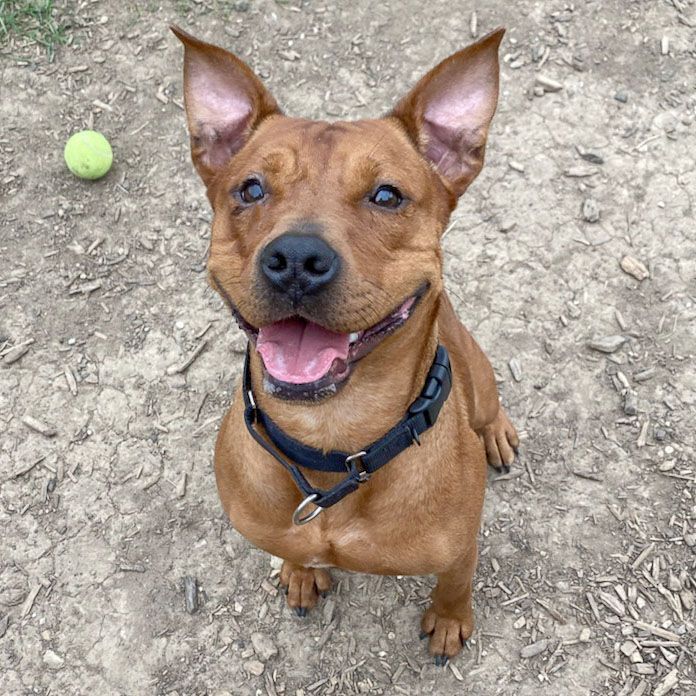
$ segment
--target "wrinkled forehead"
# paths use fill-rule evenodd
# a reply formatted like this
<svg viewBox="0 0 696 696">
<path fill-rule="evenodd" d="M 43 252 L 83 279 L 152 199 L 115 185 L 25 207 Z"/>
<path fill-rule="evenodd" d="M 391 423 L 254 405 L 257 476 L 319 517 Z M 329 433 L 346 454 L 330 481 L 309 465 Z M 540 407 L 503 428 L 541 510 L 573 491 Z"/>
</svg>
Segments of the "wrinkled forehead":
<svg viewBox="0 0 696 696">
<path fill-rule="evenodd" d="M 385 119 L 334 123 L 277 117 L 272 117 L 263 122 L 242 152 L 239 165 L 260 168 L 264 174 L 307 180 L 333 180 L 347 186 L 352 178 L 362 182 L 380 180 L 416 185 L 418 180 L 428 178 L 429 168 L 398 124 Z"/>
</svg>

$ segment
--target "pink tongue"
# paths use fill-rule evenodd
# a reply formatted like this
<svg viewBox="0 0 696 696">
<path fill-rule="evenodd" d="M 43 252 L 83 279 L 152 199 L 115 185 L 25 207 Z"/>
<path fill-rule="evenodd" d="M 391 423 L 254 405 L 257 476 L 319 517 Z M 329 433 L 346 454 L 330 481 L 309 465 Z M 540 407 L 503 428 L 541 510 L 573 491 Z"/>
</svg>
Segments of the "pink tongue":
<svg viewBox="0 0 696 696">
<path fill-rule="evenodd" d="M 347 360 L 349 347 L 349 334 L 334 333 L 314 323 L 301 319 L 288 319 L 260 328 L 257 340 L 257 350 L 262 357 L 267 370 L 276 380 L 296 384 L 304 384 L 316 381 L 328 373 L 335 359 Z"/>
</svg>

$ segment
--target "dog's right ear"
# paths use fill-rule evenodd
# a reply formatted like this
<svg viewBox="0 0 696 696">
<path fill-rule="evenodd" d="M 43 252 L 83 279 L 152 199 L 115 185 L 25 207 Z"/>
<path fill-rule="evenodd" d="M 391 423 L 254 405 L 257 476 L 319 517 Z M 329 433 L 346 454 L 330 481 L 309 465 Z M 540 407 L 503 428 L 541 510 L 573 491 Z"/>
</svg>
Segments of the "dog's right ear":
<svg viewBox="0 0 696 696">
<path fill-rule="evenodd" d="M 248 65 L 228 51 L 195 38 L 176 26 L 172 26 L 171 30 L 184 45 L 184 98 L 190 136 L 192 160 L 204 183 L 209 186 L 235 153 L 243 146 L 253 131 L 263 119 L 272 114 L 280 112 L 277 103 Z"/>
</svg>

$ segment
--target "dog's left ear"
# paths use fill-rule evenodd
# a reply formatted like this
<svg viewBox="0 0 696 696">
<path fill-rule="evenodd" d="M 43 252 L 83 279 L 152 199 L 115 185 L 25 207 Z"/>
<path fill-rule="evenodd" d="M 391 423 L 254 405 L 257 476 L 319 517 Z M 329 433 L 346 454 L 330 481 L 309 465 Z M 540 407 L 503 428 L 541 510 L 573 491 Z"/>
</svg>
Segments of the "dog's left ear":
<svg viewBox="0 0 696 696">
<path fill-rule="evenodd" d="M 262 120 L 271 114 L 280 113 L 277 103 L 248 65 L 231 53 L 219 47 L 204 42 L 173 25 L 170 29 L 185 46 L 184 69 L 184 97 L 191 142 L 191 153 L 194 164 L 205 184 L 209 187 L 234 154 L 239 151 Z"/>
<path fill-rule="evenodd" d="M 431 161 L 449 188 L 459 197 L 482 169 L 488 129 L 497 106 L 499 83 L 498 47 L 506 30 L 499 28 L 475 43 L 447 58 L 423 77 L 417 84 L 397 105 L 390 115 L 399 119 L 422 154 Z"/>
</svg>

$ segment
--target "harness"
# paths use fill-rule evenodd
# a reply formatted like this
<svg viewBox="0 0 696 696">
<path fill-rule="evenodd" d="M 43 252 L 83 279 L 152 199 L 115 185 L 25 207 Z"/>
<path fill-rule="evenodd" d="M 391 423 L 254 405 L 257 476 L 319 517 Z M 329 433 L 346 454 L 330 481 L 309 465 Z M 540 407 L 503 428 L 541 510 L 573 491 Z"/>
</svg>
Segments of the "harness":
<svg viewBox="0 0 696 696">
<path fill-rule="evenodd" d="M 383 436 L 360 451 L 352 454 L 335 450 L 326 452 L 302 443 L 286 434 L 256 403 L 252 390 L 249 355 L 249 348 L 245 360 L 243 376 L 244 420 L 249 432 L 256 442 L 279 462 L 290 474 L 304 498 L 293 513 L 293 522 L 298 525 L 306 524 L 318 516 L 325 509 L 335 504 L 367 482 L 373 474 L 413 444 L 421 445 L 420 436 L 435 424 L 441 409 L 451 391 L 452 377 L 448 353 L 444 346 L 438 345 L 434 360 L 427 375 L 421 393 L 409 407 L 404 417 Z M 347 472 L 347 477 L 326 491 L 311 485 L 300 470 L 299 466 L 316 471 L 340 473 Z M 310 505 L 314 505 L 316 509 L 306 512 Z M 265 435 L 258 430 L 260 425 Z"/>
</svg>

